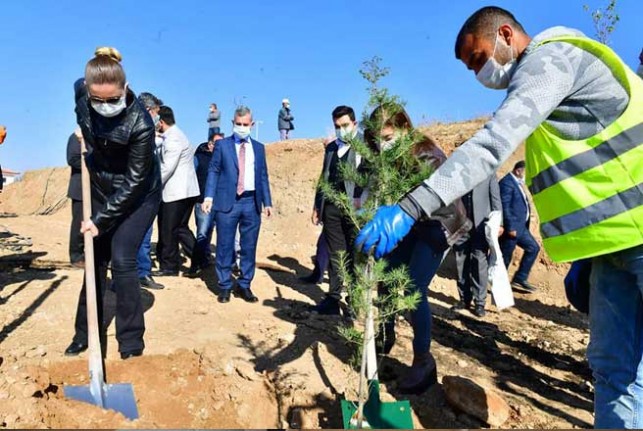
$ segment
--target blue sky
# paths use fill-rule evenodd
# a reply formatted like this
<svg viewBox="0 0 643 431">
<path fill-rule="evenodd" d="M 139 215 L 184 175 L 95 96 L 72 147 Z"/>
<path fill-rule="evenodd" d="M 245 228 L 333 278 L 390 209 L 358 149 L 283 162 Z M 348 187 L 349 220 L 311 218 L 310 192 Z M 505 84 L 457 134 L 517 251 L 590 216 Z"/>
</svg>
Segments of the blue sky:
<svg viewBox="0 0 643 431">
<path fill-rule="evenodd" d="M 575 27 L 593 37 L 593 22 L 582 6 L 605 7 L 607 0 L 484 1 L 408 0 L 387 1 L 343 0 L 222 1 L 218 0 L 134 1 L 21 0 L 3 2 L 0 32 L 0 123 L 7 126 L 8 138 L 0 148 L 0 165 L 18 171 L 65 164 L 66 140 L 75 126 L 72 84 L 82 73 L 96 46 L 110 45 L 120 49 L 130 85 L 135 92 L 152 91 L 174 109 L 178 124 L 195 145 L 207 138 L 206 116 L 209 103 L 216 102 L 223 113 L 224 130 L 229 133 L 231 114 L 237 101 L 251 106 L 259 123 L 260 141 L 269 142 L 277 140 L 276 119 L 282 97 L 290 98 L 295 119 L 295 137 L 321 137 L 331 128 L 330 112 L 336 105 L 349 104 L 360 113 L 367 99 L 366 84 L 358 72 L 363 61 L 379 55 L 392 72 L 382 83 L 405 101 L 415 123 L 462 120 L 491 113 L 502 99 L 502 93 L 483 88 L 453 55 L 454 38 L 465 19 L 478 8 L 492 3 L 512 11 L 531 36 L 554 24 Z M 640 20 L 643 15 L 643 3 L 639 0 L 619 0 L 616 7 L 621 19 L 612 38 L 612 47 L 635 70 L 643 41 Z"/>
</svg>

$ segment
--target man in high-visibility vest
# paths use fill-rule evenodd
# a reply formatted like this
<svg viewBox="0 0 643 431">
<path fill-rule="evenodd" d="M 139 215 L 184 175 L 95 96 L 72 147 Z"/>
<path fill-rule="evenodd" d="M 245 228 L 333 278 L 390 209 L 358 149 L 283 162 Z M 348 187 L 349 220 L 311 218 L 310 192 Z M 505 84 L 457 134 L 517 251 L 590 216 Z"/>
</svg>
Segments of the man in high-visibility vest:
<svg viewBox="0 0 643 431">
<path fill-rule="evenodd" d="M 506 97 L 489 122 L 453 154 L 433 175 L 407 194 L 398 204 L 381 208 L 359 234 L 356 243 L 364 252 L 373 249 L 377 258 L 389 253 L 409 231 L 415 222 L 460 197 L 492 174 L 522 142 L 526 141 L 526 176 L 540 220 L 544 248 L 555 261 L 561 262 L 592 258 L 590 297 L 590 340 L 588 356 L 595 378 L 595 428 L 643 428 L 643 81 L 608 47 L 586 37 L 578 31 L 562 27 L 550 28 L 531 39 L 509 11 L 494 7 L 486 7 L 474 13 L 464 24 L 456 40 L 455 54 L 485 87 L 508 90 Z"/>
</svg>

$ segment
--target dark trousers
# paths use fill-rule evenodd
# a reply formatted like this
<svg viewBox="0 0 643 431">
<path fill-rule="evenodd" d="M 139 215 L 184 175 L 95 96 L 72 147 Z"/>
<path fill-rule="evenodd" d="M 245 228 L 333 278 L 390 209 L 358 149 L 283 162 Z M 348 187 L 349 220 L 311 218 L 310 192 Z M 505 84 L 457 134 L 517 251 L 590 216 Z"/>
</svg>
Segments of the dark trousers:
<svg viewBox="0 0 643 431">
<path fill-rule="evenodd" d="M 211 249 L 210 245 L 215 224 L 215 213 L 213 210 L 207 215 L 201 208 L 202 203 L 196 203 L 194 207 L 194 211 L 196 226 L 196 241 L 192 257 L 191 268 L 194 269 L 203 268 L 207 266 L 211 260 Z"/>
<path fill-rule="evenodd" d="M 463 236 L 454 247 L 458 274 L 458 279 L 457 284 L 460 298 L 465 304 L 469 304 L 473 301 L 476 306 L 484 306 L 486 302 L 488 278 L 488 253 L 489 249 L 484 230 L 485 224 L 481 223 L 476 229 L 473 229 Z"/>
<path fill-rule="evenodd" d="M 315 264 L 315 269 L 319 270 L 320 274 L 320 279 L 323 278 L 323 275 L 326 271 L 328 269 L 330 258 L 327 241 L 322 231 L 319 236 L 316 247 Z"/>
<path fill-rule="evenodd" d="M 322 219 L 323 225 L 322 234 L 326 239 L 330 255 L 329 278 L 329 291 L 327 295 L 332 298 L 338 300 L 340 299 L 343 285 L 340 275 L 340 269 L 339 256 L 340 252 L 346 252 L 346 257 L 349 271 L 353 271 L 354 242 L 356 235 L 356 228 L 352 221 L 341 212 L 341 210 L 332 203 L 326 202 L 323 211 Z"/>
<path fill-rule="evenodd" d="M 412 230 L 387 257 L 389 271 L 406 266 L 412 285 L 407 288 L 409 293 L 416 291 L 420 294 L 420 299 L 415 309 L 411 311 L 411 322 L 413 330 L 413 352 L 416 357 L 430 352 L 432 318 L 430 306 L 428 300 L 428 292 L 429 286 L 439 267 L 445 255 L 445 251 L 435 249 L 426 241 L 422 239 Z M 377 288 L 381 296 L 389 294 L 389 287 L 381 283 Z M 393 331 L 395 327 L 395 316 L 391 316 L 384 324 Z"/>
<path fill-rule="evenodd" d="M 71 263 L 80 262 L 84 261 L 84 241 L 83 236 L 80 232 L 81 224 L 83 217 L 82 201 L 72 199 L 71 203 L 72 219 L 70 228 L 69 243 L 69 254 Z"/>
<path fill-rule="evenodd" d="M 517 238 L 508 237 L 506 230 L 500 241 L 500 246 L 506 268 L 509 268 L 515 248 L 517 246 L 525 250 L 517 272 L 513 276 L 514 281 L 522 282 L 527 281 L 530 271 L 539 253 L 540 247 L 532 235 L 527 227 L 517 232 Z"/>
<path fill-rule="evenodd" d="M 136 264 L 137 253 L 144 236 L 158 210 L 161 195 L 159 191 L 147 196 L 144 202 L 128 216 L 108 232 L 102 232 L 94 239 L 95 269 L 99 333 L 102 340 L 106 339 L 106 328 L 103 322 L 103 297 L 106 291 L 107 266 L 111 262 L 112 283 L 116 286 L 116 311 L 115 315 L 116 335 L 120 352 L 126 352 L 145 348 L 143 338 L 145 330 L 142 302 Z M 79 298 L 75 322 L 74 342 L 87 344 L 88 340 L 86 295 L 86 288 L 84 279 Z M 94 202 L 94 209 L 100 208 L 102 204 Z"/>
<path fill-rule="evenodd" d="M 256 251 L 261 222 L 261 215 L 256 208 L 254 192 L 246 192 L 237 198 L 231 210 L 227 212 L 217 211 L 215 215 L 216 233 L 217 231 L 216 262 L 215 269 L 218 280 L 219 290 L 227 290 L 232 288 L 232 282 L 231 275 L 233 262 L 235 262 L 235 236 L 238 227 L 240 235 L 240 266 L 241 274 L 237 280 L 238 287 L 242 289 L 248 289 L 255 275 L 256 257 Z"/>
<path fill-rule="evenodd" d="M 160 207 L 159 214 L 159 234 L 160 238 L 158 243 L 161 247 L 159 259 L 159 266 L 161 270 L 172 271 L 178 271 L 181 263 L 179 251 L 179 244 L 181 244 L 186 254 L 191 258 L 196 240 L 194 234 L 190 229 L 188 225 L 192 210 L 197 198 L 193 197 L 172 202 L 163 202 Z"/>
</svg>

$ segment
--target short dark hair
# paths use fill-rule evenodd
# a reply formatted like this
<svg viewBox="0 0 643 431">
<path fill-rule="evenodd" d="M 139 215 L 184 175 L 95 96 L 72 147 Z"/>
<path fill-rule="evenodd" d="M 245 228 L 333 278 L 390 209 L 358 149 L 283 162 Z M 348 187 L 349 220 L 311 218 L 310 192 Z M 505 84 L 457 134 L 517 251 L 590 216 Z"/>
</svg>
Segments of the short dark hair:
<svg viewBox="0 0 643 431">
<path fill-rule="evenodd" d="M 522 161 L 518 161 L 514 166 L 513 170 L 521 169 L 525 168 L 526 165 L 524 160 L 520 160 Z"/>
<path fill-rule="evenodd" d="M 523 26 L 518 22 L 512 13 L 502 8 L 494 6 L 488 6 L 480 9 L 473 14 L 466 20 L 458 34 L 455 46 L 455 53 L 456 59 L 460 60 L 460 53 L 464 39 L 467 34 L 471 34 L 486 37 L 491 37 L 501 25 L 508 24 L 520 32 L 525 33 Z"/>
<path fill-rule="evenodd" d="M 338 120 L 336 119 L 340 118 L 345 115 L 348 115 L 351 120 L 351 121 L 355 121 L 356 117 L 353 108 L 344 105 L 340 105 L 335 108 L 332 112 L 332 116 L 333 120 Z"/>
<path fill-rule="evenodd" d="M 138 97 L 139 102 L 143 104 L 146 109 L 151 109 L 159 107 L 163 105 L 163 101 L 155 96 L 154 94 L 147 92 L 141 92 Z"/>
<path fill-rule="evenodd" d="M 159 115 L 160 119 L 170 126 L 174 125 L 175 123 L 175 119 L 173 111 L 170 107 L 166 106 L 161 106 L 159 110 Z"/>
</svg>

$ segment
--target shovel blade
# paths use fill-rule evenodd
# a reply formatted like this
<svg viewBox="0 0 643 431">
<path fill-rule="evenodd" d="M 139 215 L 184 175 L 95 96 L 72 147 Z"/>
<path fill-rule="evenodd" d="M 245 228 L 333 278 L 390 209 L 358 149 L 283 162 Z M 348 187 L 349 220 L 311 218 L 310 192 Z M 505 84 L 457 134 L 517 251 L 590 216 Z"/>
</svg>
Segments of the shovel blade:
<svg viewBox="0 0 643 431">
<path fill-rule="evenodd" d="M 97 399 L 91 392 L 89 385 L 67 386 L 64 387 L 64 395 L 68 398 L 96 405 L 103 408 L 114 410 L 121 413 L 130 420 L 135 420 L 139 417 L 135 398 L 133 388 L 131 384 L 107 384 L 103 386 L 103 391 L 104 397 L 102 406 L 100 398 Z"/>
<path fill-rule="evenodd" d="M 364 418 L 370 429 L 413 429 L 414 426 L 410 402 L 407 400 L 391 402 L 381 402 L 379 395 L 379 382 L 376 380 L 369 380 L 369 394 L 368 399 L 364 406 Z M 344 429 L 357 429 L 355 421 L 357 414 L 357 402 L 345 400 L 341 400 L 341 405 Z"/>
</svg>

